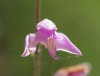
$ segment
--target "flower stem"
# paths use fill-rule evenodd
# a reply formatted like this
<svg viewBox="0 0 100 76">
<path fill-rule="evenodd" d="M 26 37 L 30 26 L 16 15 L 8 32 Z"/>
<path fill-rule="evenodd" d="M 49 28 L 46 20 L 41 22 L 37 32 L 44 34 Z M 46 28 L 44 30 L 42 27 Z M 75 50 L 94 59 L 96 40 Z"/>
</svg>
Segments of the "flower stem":
<svg viewBox="0 0 100 76">
<path fill-rule="evenodd" d="M 39 22 L 40 18 L 40 0 L 36 0 L 36 24 Z"/>
<path fill-rule="evenodd" d="M 39 45 L 38 43 L 37 47 L 34 59 L 34 74 L 33 72 L 34 76 L 40 76 L 40 56 L 39 49 Z"/>
<path fill-rule="evenodd" d="M 39 43 L 37 46 L 35 55 L 34 60 L 34 70 L 33 75 L 36 76 L 40 76 L 40 56 L 39 47 Z M 39 22 L 40 18 L 40 0 L 36 0 L 36 17 L 35 15 L 36 24 Z"/>
</svg>

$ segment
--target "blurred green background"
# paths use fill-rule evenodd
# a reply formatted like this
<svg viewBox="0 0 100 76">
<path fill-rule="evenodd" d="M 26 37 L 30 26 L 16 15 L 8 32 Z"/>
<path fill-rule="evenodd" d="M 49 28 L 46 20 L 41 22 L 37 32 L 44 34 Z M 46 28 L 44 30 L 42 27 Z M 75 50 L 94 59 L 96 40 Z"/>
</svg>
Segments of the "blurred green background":
<svg viewBox="0 0 100 76">
<path fill-rule="evenodd" d="M 77 64 L 84 62 L 90 62 L 92 66 L 92 70 L 89 75 L 90 76 L 100 76 L 100 1 L 98 0 L 41 0 L 41 20 L 43 20 L 45 18 L 51 19 L 57 26 L 59 30 L 58 31 L 65 33 L 78 48 L 82 51 L 83 55 L 82 57 L 78 57 L 74 55 L 69 54 L 64 52 L 57 52 L 57 56 L 59 57 L 59 60 L 55 61 L 52 57 L 50 57 L 47 51 L 44 47 L 42 47 L 41 56 L 41 76 L 53 76 L 53 75 L 59 68 L 72 65 Z M 24 49 L 24 39 L 26 35 L 35 31 L 35 0 L 0 0 L 0 76 L 33 76 L 33 57 L 29 56 L 25 58 L 21 58 L 21 54 L 23 53 Z"/>
</svg>

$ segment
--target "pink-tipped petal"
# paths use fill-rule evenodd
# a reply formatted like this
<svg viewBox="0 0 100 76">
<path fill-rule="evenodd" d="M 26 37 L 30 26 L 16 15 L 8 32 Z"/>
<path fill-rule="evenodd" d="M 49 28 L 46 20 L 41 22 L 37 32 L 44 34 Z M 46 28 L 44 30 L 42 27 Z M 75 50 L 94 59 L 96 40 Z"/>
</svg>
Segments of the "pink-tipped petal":
<svg viewBox="0 0 100 76">
<path fill-rule="evenodd" d="M 81 71 L 74 72 L 69 74 L 69 76 L 86 76 L 83 70 L 79 70 Z"/>
<path fill-rule="evenodd" d="M 50 20 L 49 19 L 45 19 L 43 20 L 37 24 L 36 28 L 37 28 L 38 31 L 41 27 L 42 28 L 49 30 L 53 30 L 53 29 L 57 30 L 57 28 L 55 24 Z"/>
<path fill-rule="evenodd" d="M 31 53 L 35 53 L 36 49 L 36 45 L 37 45 L 34 40 L 35 40 L 35 34 L 28 34 L 25 39 L 25 46 L 24 44 L 25 49 L 22 55 L 20 56 L 25 57 L 27 56 Z"/>
<path fill-rule="evenodd" d="M 81 64 L 67 67 L 64 67 L 58 70 L 54 75 L 55 76 L 87 76 L 89 73 L 91 69 L 91 65 L 88 63 L 83 63 Z"/>
<path fill-rule="evenodd" d="M 67 72 L 65 71 L 67 70 L 58 70 L 55 74 L 54 76 L 69 76 Z"/>
<path fill-rule="evenodd" d="M 91 69 L 91 65 L 90 64 L 86 62 L 87 63 L 83 63 L 78 65 L 74 67 L 72 67 L 72 72 L 70 71 L 68 76 L 87 76 L 89 73 Z M 71 70 L 70 67 L 69 69 Z"/>
<path fill-rule="evenodd" d="M 53 49 L 53 50 L 49 48 L 47 48 L 48 52 L 52 58 L 53 57 L 56 61 L 58 59 L 56 55 L 56 48 Z"/>
<path fill-rule="evenodd" d="M 59 50 L 63 51 L 73 54 L 78 54 L 76 55 L 82 56 L 82 54 L 80 50 L 71 42 L 67 36 L 62 33 L 56 33 L 56 47 L 59 52 Z"/>
<path fill-rule="evenodd" d="M 51 56 L 56 60 L 57 60 L 56 51 L 55 39 L 54 39 L 52 35 L 50 38 L 49 37 L 47 41 L 42 43 L 48 51 L 48 52 L 50 55 Z"/>
</svg>

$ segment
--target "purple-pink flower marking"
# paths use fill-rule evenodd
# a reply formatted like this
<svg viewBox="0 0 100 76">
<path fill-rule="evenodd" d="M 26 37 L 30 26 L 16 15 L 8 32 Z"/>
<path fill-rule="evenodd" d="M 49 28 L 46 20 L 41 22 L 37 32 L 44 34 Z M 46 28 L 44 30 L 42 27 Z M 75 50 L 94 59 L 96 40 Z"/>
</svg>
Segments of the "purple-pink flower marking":
<svg viewBox="0 0 100 76">
<path fill-rule="evenodd" d="M 45 46 L 45 47 L 48 51 L 51 56 L 55 59 L 57 59 L 56 52 L 60 50 L 63 51 L 68 52 L 72 54 L 78 54 L 76 55 L 82 56 L 82 54 L 80 50 L 71 42 L 67 36 L 62 33 L 60 33 L 56 31 L 57 29 L 56 25 L 50 20 L 48 19 L 44 19 L 44 20 L 38 23 L 36 27 L 37 31 L 36 33 L 28 34 L 25 39 L 25 49 L 23 55 L 22 53 L 22 57 L 26 57 L 27 56 L 31 53 L 35 53 L 36 51 L 36 47 L 38 43 L 39 43 Z"/>
</svg>

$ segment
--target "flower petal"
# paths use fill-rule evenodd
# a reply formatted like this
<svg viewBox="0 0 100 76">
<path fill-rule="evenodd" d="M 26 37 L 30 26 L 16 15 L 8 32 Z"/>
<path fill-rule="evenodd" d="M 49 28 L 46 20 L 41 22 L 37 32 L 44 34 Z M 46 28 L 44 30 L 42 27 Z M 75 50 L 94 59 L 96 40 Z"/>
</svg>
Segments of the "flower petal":
<svg viewBox="0 0 100 76">
<path fill-rule="evenodd" d="M 49 54 L 56 60 L 57 60 L 56 54 L 56 50 L 55 39 L 54 40 L 53 36 L 49 38 L 48 39 L 46 42 L 42 42 L 42 43 L 45 47 L 46 48 L 47 48 Z"/>
<path fill-rule="evenodd" d="M 25 41 L 25 47 L 24 45 L 25 49 L 22 55 L 22 57 L 26 57 L 27 56 L 31 53 L 35 53 L 36 49 L 36 45 L 37 45 L 34 40 L 35 40 L 35 34 L 30 34 L 26 36 Z"/>
<path fill-rule="evenodd" d="M 91 69 L 91 65 L 90 64 L 86 62 L 87 63 L 83 63 L 75 66 L 70 67 L 67 69 L 69 76 L 87 76 Z"/>
<path fill-rule="evenodd" d="M 53 29 L 57 30 L 57 28 L 55 24 L 50 20 L 49 19 L 45 19 L 43 20 L 37 24 L 36 28 L 37 28 L 38 31 L 41 27 L 42 28 L 49 30 L 53 30 Z"/>
<path fill-rule="evenodd" d="M 82 54 L 80 50 L 71 42 L 67 36 L 62 33 L 56 33 L 55 37 L 56 35 L 56 46 L 57 50 L 60 50 L 71 53 L 72 54 L 76 54 L 80 56 L 82 56 Z"/>
<path fill-rule="evenodd" d="M 49 37 L 52 37 L 50 36 L 54 35 L 55 30 L 49 30 L 42 28 L 41 28 L 36 32 L 35 41 L 36 43 L 43 42 L 47 41 Z"/>
<path fill-rule="evenodd" d="M 49 49 L 51 48 L 47 48 L 48 52 L 52 58 L 53 57 L 56 61 L 58 59 L 56 55 L 56 48 L 54 48 L 54 50 Z"/>
<path fill-rule="evenodd" d="M 87 76 L 89 73 L 91 69 L 91 65 L 90 64 L 86 62 L 87 63 L 84 63 L 77 65 L 66 67 L 64 67 L 60 69 L 56 72 L 54 76 Z"/>
<path fill-rule="evenodd" d="M 86 76 L 83 70 L 81 70 L 79 71 L 70 73 L 69 76 Z"/>
</svg>

